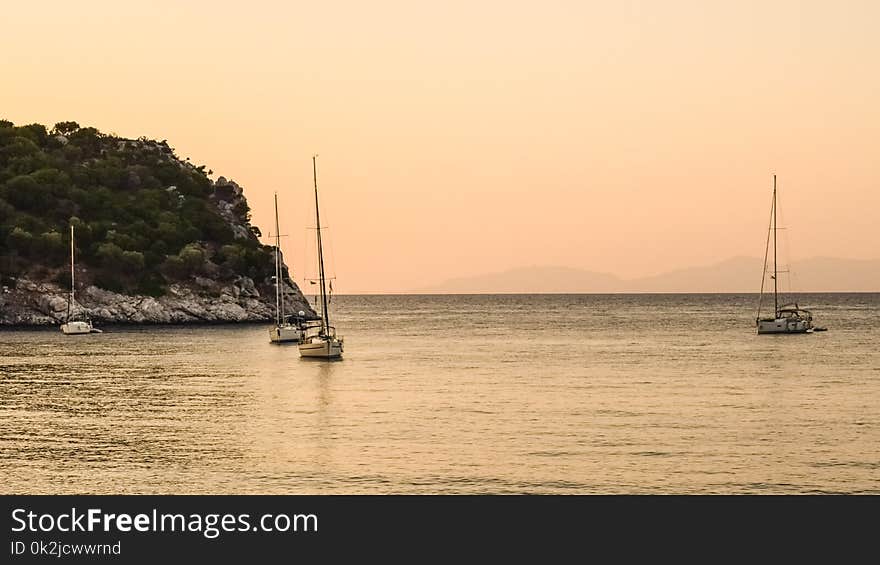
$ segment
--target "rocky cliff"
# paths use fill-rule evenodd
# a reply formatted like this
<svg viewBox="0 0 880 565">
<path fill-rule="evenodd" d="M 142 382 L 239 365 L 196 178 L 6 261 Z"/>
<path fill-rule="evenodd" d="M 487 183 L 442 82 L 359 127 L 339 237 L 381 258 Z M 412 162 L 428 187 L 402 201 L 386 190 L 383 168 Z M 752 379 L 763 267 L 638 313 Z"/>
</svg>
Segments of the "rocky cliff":
<svg viewBox="0 0 880 565">
<path fill-rule="evenodd" d="M 138 295 L 128 295 L 106 290 L 90 285 L 76 295 L 75 312 L 85 312 L 95 323 L 169 324 L 245 322 L 257 322 L 274 320 L 275 299 L 274 285 L 262 285 L 259 289 L 250 277 L 240 277 L 231 282 L 225 283 L 201 278 L 189 285 L 171 284 L 166 295 L 157 297 Z M 0 295 L 0 326 L 25 326 L 58 325 L 66 319 L 69 291 L 53 283 L 33 281 L 27 278 L 18 278 L 14 287 L 3 286 Z M 295 285 L 285 284 L 285 313 L 295 313 L 301 311 L 311 317 L 314 313 Z"/>
</svg>

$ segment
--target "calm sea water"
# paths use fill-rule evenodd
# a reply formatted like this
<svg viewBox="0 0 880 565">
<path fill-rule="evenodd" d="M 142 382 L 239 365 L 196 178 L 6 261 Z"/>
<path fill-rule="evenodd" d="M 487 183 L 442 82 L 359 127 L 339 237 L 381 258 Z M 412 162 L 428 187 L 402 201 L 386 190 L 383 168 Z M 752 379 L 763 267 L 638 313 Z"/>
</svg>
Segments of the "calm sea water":
<svg viewBox="0 0 880 565">
<path fill-rule="evenodd" d="M 753 328 L 755 295 L 350 296 L 336 298 L 331 308 L 346 343 L 345 360 L 333 363 L 300 360 L 296 346 L 270 345 L 266 326 L 107 327 L 102 335 L 65 337 L 58 331 L 0 331 L 0 475 L 5 493 L 880 493 L 880 294 L 819 294 L 800 297 L 829 332 L 794 336 L 756 336 Z"/>
</svg>

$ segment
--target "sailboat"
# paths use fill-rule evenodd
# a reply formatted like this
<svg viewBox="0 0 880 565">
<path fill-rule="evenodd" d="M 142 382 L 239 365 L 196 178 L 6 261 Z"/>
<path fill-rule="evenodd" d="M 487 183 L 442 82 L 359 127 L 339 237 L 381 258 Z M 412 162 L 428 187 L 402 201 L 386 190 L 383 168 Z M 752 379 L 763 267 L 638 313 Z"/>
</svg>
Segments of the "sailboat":
<svg viewBox="0 0 880 565">
<path fill-rule="evenodd" d="M 320 320 L 312 322 L 307 326 L 305 338 L 299 346 L 300 356 L 310 358 L 337 359 L 342 357 L 344 344 L 343 338 L 336 335 L 336 329 L 330 323 L 323 255 L 320 217 L 319 210 L 316 165 L 316 156 L 313 156 L 313 172 L 315 197 L 317 246 L 319 281 L 319 288 L 321 304 Z"/>
<path fill-rule="evenodd" d="M 794 334 L 811 333 L 815 331 L 822 331 L 826 328 L 813 326 L 813 320 L 811 311 L 799 307 L 796 302 L 780 304 L 778 284 L 777 242 L 777 235 L 780 228 L 777 227 L 777 192 L 776 175 L 773 174 L 773 198 L 771 210 L 771 219 L 765 253 L 763 275 L 756 322 L 757 334 Z M 764 284 L 766 277 L 771 235 L 773 246 L 773 272 L 772 276 L 774 305 L 773 316 L 761 316 L 764 294 Z"/>
<path fill-rule="evenodd" d="M 66 335 L 77 335 L 93 333 L 102 333 L 102 330 L 93 327 L 91 322 L 87 317 L 82 316 L 83 319 L 77 319 L 73 311 L 76 305 L 75 300 L 75 284 L 74 251 L 75 247 L 74 240 L 74 227 L 71 223 L 70 230 L 71 286 L 68 298 L 66 322 L 60 326 L 61 331 Z"/>
<path fill-rule="evenodd" d="M 280 230 L 279 225 L 277 192 L 274 197 L 275 211 L 275 230 L 276 234 L 275 251 L 275 287 L 276 295 L 275 326 L 269 329 L 270 343 L 300 343 L 305 335 L 301 323 L 304 312 L 300 312 L 298 317 L 292 322 L 284 313 L 284 298 L 282 288 L 282 276 L 283 272 L 281 259 L 280 242 Z"/>
</svg>

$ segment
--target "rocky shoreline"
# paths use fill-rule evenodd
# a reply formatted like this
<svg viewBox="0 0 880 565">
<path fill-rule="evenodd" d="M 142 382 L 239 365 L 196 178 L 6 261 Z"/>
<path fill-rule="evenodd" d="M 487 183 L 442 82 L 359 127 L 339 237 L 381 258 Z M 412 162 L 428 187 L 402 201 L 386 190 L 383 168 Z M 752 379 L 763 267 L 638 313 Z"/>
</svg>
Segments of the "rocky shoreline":
<svg viewBox="0 0 880 565">
<path fill-rule="evenodd" d="M 193 324 L 269 322 L 275 317 L 275 291 L 272 285 L 257 286 L 249 277 L 239 277 L 227 283 L 197 278 L 190 283 L 169 285 L 166 295 L 159 297 L 120 294 L 90 285 L 77 293 L 75 311 L 85 313 L 97 324 Z M 34 327 L 59 325 L 65 321 L 67 313 L 68 291 L 53 283 L 36 282 L 20 277 L 14 287 L 4 286 L 0 289 L 0 327 Z M 285 313 L 303 312 L 310 318 L 317 316 L 295 285 L 285 284 Z"/>
</svg>

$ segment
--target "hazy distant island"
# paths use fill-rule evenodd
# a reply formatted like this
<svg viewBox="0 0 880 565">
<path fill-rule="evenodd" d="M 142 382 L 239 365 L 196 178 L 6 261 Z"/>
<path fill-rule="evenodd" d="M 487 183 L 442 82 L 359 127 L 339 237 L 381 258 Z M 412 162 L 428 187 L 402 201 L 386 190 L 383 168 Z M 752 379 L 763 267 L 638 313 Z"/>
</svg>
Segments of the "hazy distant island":
<svg viewBox="0 0 880 565">
<path fill-rule="evenodd" d="M 59 324 L 66 317 L 69 286 L 70 224 L 75 225 L 77 302 L 96 323 L 189 323 L 266 321 L 274 318 L 275 299 L 273 247 L 260 244 L 261 231 L 250 223 L 250 211 L 241 186 L 223 177 L 211 180 L 212 172 L 177 157 L 166 141 L 122 138 L 71 122 L 60 122 L 50 129 L 38 124 L 18 126 L 0 119 L 0 326 Z M 315 313 L 283 267 L 286 311 L 304 310 L 311 317 Z"/>
<path fill-rule="evenodd" d="M 513 269 L 501 272 L 451 279 L 420 291 L 432 293 L 697 293 L 757 293 L 760 289 L 763 259 L 756 257 L 736 257 L 710 265 L 676 270 L 648 277 L 625 279 L 609 274 L 573 268 L 552 266 L 536 266 Z M 818 257 L 793 262 L 788 270 L 792 274 L 780 274 L 780 289 L 798 292 L 880 292 L 880 259 L 863 260 Z"/>
</svg>

